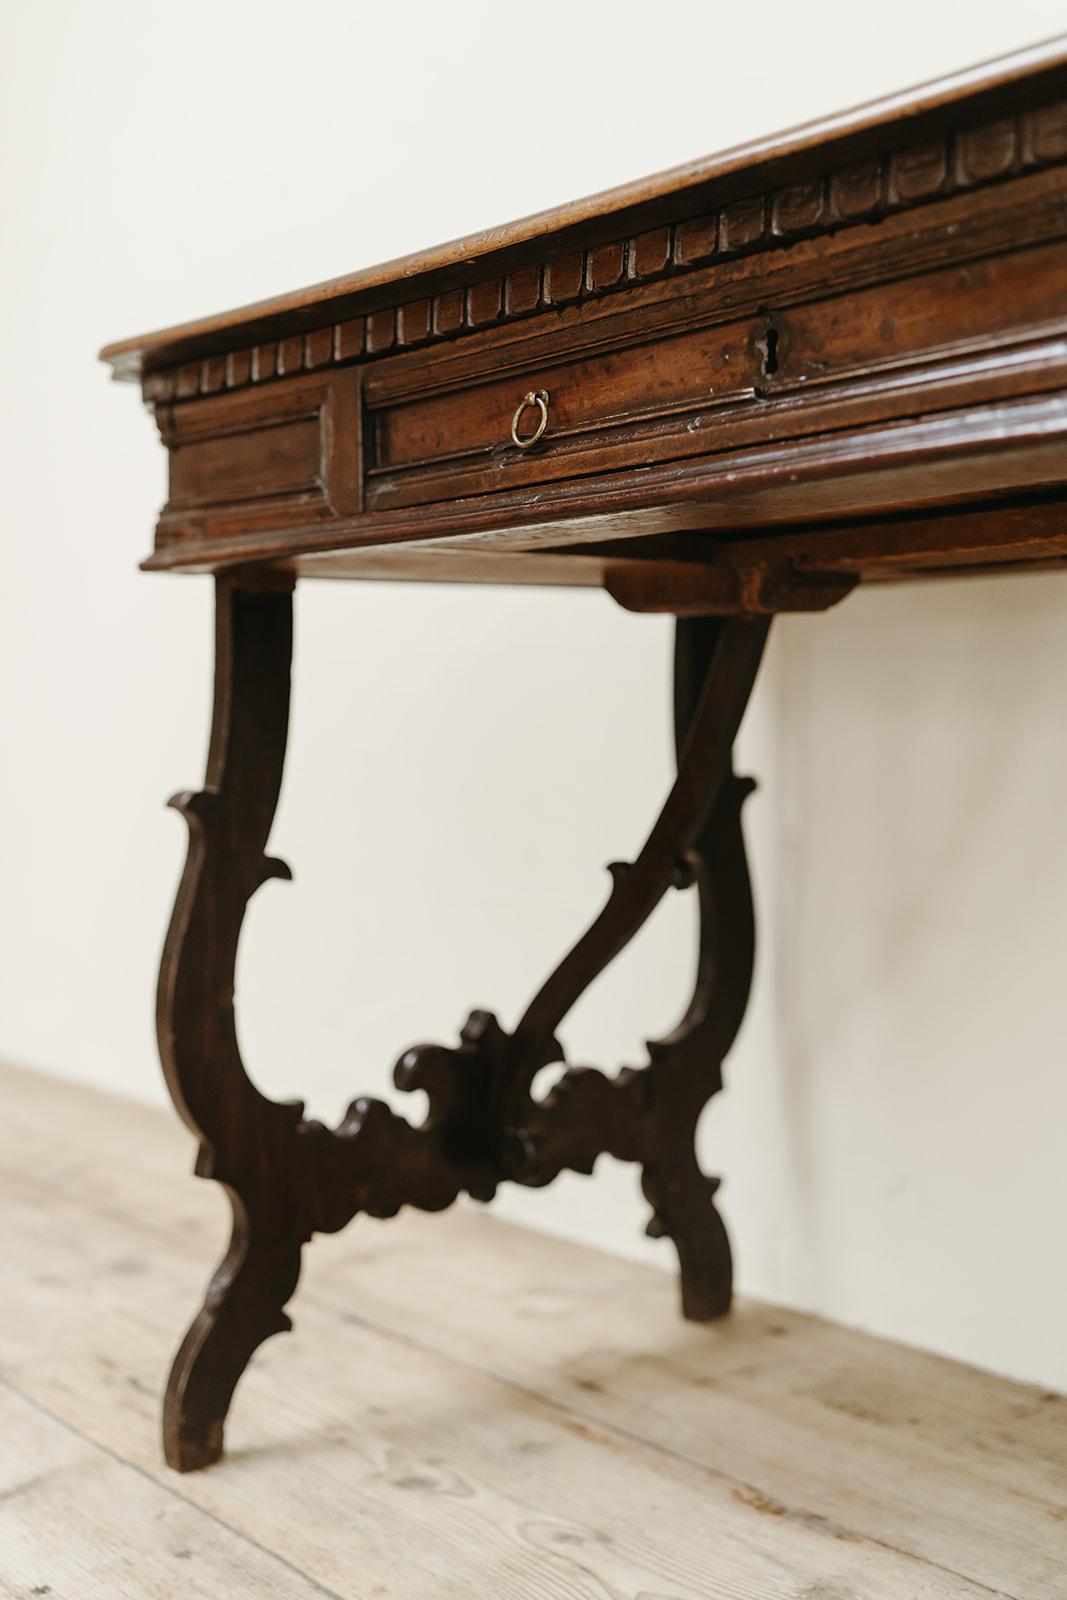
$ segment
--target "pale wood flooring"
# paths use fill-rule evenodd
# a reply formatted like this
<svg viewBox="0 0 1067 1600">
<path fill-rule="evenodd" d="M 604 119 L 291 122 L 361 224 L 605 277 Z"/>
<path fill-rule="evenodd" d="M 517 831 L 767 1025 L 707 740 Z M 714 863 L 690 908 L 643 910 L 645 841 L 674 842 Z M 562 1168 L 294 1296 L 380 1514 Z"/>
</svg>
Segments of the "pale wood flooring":
<svg viewBox="0 0 1067 1600">
<path fill-rule="evenodd" d="M 804 1600 L 1066 1599 L 1067 1595 L 1067 1400 L 795 1314 L 748 1303 L 725 1323 L 699 1328 L 679 1321 L 671 1276 L 496 1222 L 474 1208 L 370 1222 L 312 1244 L 295 1306 L 296 1333 L 266 1344 L 238 1392 L 223 1465 L 181 1478 L 162 1466 L 157 1436 L 158 1397 L 168 1362 L 225 1239 L 227 1206 L 213 1186 L 190 1179 L 191 1140 L 171 1117 L 7 1068 L 0 1075 L 0 1209 L 3 1243 L 0 1295 L 0 1595 L 68 1600 L 269 1600 Z"/>
</svg>

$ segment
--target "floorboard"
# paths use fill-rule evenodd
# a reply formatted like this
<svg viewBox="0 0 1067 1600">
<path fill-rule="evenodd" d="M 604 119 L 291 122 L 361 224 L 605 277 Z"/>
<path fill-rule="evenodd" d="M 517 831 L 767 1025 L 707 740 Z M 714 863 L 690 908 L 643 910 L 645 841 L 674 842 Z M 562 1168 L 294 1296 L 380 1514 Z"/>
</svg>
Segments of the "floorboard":
<svg viewBox="0 0 1067 1600">
<path fill-rule="evenodd" d="M 169 1600 L 178 1594 L 202 1600 L 317 1600 L 325 1591 L 294 1568 L 157 1484 L 152 1479 L 35 1406 L 5 1384 L 0 1384 L 0 1593 L 17 1597 L 78 1596 L 80 1600 L 114 1600 L 115 1596 L 138 1596 L 140 1600 Z"/>
<path fill-rule="evenodd" d="M 208 1472 L 179 1478 L 159 1461 L 157 1401 L 169 1356 L 225 1240 L 226 1208 L 214 1187 L 188 1178 L 192 1145 L 173 1117 L 8 1068 L 1 1073 L 0 1188 L 6 1246 L 0 1269 L 0 1428 L 20 1443 L 0 1449 L 0 1594 L 77 1597 L 224 1594 L 495 1600 L 906 1600 L 999 1595 L 1028 1600 L 1067 1596 L 1067 1400 L 797 1314 L 749 1303 L 712 1328 L 681 1323 L 669 1275 L 497 1222 L 474 1208 L 356 1225 L 312 1246 L 293 1312 L 297 1333 L 264 1346 L 236 1397 L 226 1462 Z"/>
</svg>

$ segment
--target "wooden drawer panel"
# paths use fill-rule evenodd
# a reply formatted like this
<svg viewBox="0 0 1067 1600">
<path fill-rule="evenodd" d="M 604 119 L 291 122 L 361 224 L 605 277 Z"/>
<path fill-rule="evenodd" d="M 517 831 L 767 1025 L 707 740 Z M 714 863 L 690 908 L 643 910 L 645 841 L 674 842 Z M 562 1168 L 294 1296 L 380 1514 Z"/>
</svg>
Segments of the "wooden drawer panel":
<svg viewBox="0 0 1067 1600">
<path fill-rule="evenodd" d="M 374 436 L 374 467 L 388 470 L 500 449 L 515 451 L 509 432 L 516 409 L 528 390 L 548 392 L 549 418 L 541 452 L 567 437 L 620 422 L 684 411 L 751 390 L 758 377 L 758 356 L 746 340 L 752 331 L 747 324 L 702 329 L 698 332 L 548 366 L 389 407 L 377 415 Z M 529 432 L 536 421 L 536 411 L 523 418 L 523 431 Z"/>
<path fill-rule="evenodd" d="M 382 510 L 427 503 L 818 433 L 856 420 L 885 421 L 915 409 L 914 388 L 882 381 L 872 394 L 870 378 L 918 372 L 929 377 L 928 409 L 959 404 L 960 364 L 981 384 L 992 352 L 1067 329 L 1067 241 L 1059 239 L 993 257 L 956 263 L 879 284 L 855 285 L 806 299 L 800 285 L 781 304 L 756 307 L 745 316 L 716 322 L 714 303 L 693 301 L 687 330 L 647 334 L 634 322 L 598 325 L 599 346 L 567 360 L 536 361 L 536 340 L 501 345 L 496 364 L 480 349 L 465 374 L 462 360 L 409 355 L 381 363 L 367 373 L 367 507 Z M 548 394 L 548 423 L 542 439 L 530 450 L 519 450 L 510 439 L 512 418 L 525 393 L 542 390 Z M 533 409 L 522 419 L 524 433 L 537 423 Z M 852 420 L 841 408 L 863 411 Z"/>
<path fill-rule="evenodd" d="M 1059 239 L 1042 245 L 787 308 L 774 317 L 778 331 L 775 386 L 880 370 L 889 365 L 914 363 L 957 345 L 986 349 L 1054 327 L 1062 329 L 1067 318 L 1067 242 Z"/>
<path fill-rule="evenodd" d="M 259 426 L 250 431 L 185 442 L 173 451 L 170 479 L 170 508 L 184 510 L 319 488 L 321 471 L 321 431 L 318 417 Z"/>
<path fill-rule="evenodd" d="M 260 390 L 210 396 L 157 406 L 157 420 L 170 455 L 170 494 L 158 528 L 164 538 L 200 537 L 241 530 L 245 526 L 279 526 L 355 513 L 361 509 L 361 432 L 358 371 L 350 369 L 287 379 Z"/>
</svg>

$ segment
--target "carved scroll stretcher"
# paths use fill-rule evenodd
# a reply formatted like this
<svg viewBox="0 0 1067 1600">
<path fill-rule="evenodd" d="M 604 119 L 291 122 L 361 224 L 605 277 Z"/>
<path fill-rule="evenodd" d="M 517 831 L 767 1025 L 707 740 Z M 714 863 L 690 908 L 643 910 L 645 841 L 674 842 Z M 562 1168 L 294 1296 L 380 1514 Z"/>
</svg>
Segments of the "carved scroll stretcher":
<svg viewBox="0 0 1067 1600">
<path fill-rule="evenodd" d="M 614 865 L 607 904 L 534 997 L 512 1034 L 487 1013 L 473 1012 L 456 1046 L 424 1045 L 405 1053 L 394 1074 L 398 1088 L 427 1092 L 428 1118 L 417 1128 L 378 1100 L 354 1100 L 337 1130 L 303 1118 L 302 1104 L 270 1102 L 248 1080 L 237 1044 L 233 999 L 237 947 L 246 904 L 267 877 L 289 877 L 288 867 L 265 854 L 281 781 L 287 733 L 292 626 L 290 583 L 248 589 L 235 579 L 217 580 L 216 673 L 213 725 L 204 791 L 174 799 L 190 828 L 189 851 L 163 956 L 158 997 L 158 1034 L 165 1075 L 176 1104 L 201 1144 L 196 1171 L 225 1185 L 234 1212 L 231 1243 L 174 1362 L 164 1406 L 165 1457 L 179 1471 L 207 1465 L 221 1454 L 224 1421 L 237 1381 L 260 1342 L 291 1325 L 284 1309 L 298 1281 L 302 1247 L 315 1231 L 336 1231 L 359 1211 L 386 1218 L 406 1204 L 438 1211 L 464 1192 L 488 1201 L 504 1178 L 538 1187 L 568 1168 L 588 1173 L 601 1152 L 642 1165 L 644 1191 L 654 1211 L 648 1231 L 671 1236 L 679 1253 L 684 1315 L 702 1320 L 728 1310 L 731 1288 L 730 1246 L 712 1199 L 718 1181 L 701 1173 L 692 1143 L 700 1109 L 721 1086 L 721 1064 L 741 1022 L 751 980 L 754 923 L 739 811 L 752 783 L 733 775 L 730 752 L 761 658 L 770 619 L 687 619 L 678 623 L 675 698 L 679 777 L 635 862 Z M 700 901 L 700 939 L 693 999 L 677 1030 L 649 1046 L 650 1064 L 610 1079 L 596 1070 L 571 1067 L 544 1101 L 530 1095 L 539 1068 L 564 1059 L 555 1033 L 578 997 L 633 937 L 669 888 L 695 886 Z"/>
</svg>

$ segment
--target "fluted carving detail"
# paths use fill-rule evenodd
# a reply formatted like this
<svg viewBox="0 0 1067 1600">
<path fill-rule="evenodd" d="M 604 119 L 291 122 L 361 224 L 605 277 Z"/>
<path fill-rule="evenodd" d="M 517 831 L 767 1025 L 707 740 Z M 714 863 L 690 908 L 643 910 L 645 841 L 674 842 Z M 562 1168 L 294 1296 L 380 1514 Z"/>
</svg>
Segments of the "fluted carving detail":
<svg viewBox="0 0 1067 1600">
<path fill-rule="evenodd" d="M 631 287 L 732 258 L 781 248 L 795 241 L 871 221 L 947 196 L 983 188 L 1013 174 L 1055 164 L 1067 158 L 1067 103 L 1060 101 L 987 121 L 952 136 L 941 136 L 854 164 L 835 167 L 806 180 L 702 209 L 677 222 L 485 277 L 466 287 L 378 307 L 353 317 L 221 355 L 213 355 L 148 374 L 144 380 L 144 396 L 149 402 L 181 400 L 434 343 L 572 304 L 600 299 Z"/>
</svg>

